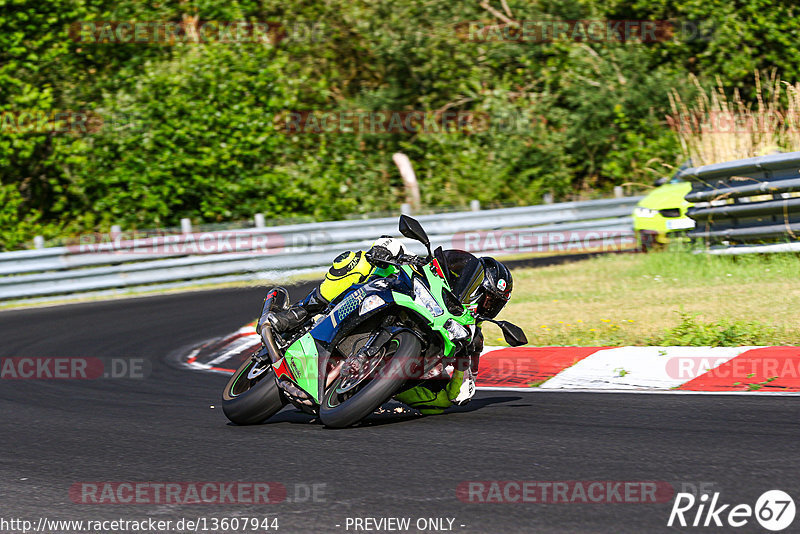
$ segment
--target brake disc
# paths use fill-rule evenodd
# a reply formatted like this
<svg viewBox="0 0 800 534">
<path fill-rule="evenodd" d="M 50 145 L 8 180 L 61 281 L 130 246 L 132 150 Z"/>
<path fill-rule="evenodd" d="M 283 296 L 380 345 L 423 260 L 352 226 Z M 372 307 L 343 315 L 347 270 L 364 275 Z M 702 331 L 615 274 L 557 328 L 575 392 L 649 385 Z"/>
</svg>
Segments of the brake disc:
<svg viewBox="0 0 800 534">
<path fill-rule="evenodd" d="M 371 357 L 367 355 L 364 351 L 360 351 L 359 353 L 348 358 L 344 363 L 342 373 L 344 375 L 342 381 L 336 389 L 337 394 L 342 394 L 351 390 L 360 384 L 375 370 L 382 359 L 383 351 Z"/>
</svg>

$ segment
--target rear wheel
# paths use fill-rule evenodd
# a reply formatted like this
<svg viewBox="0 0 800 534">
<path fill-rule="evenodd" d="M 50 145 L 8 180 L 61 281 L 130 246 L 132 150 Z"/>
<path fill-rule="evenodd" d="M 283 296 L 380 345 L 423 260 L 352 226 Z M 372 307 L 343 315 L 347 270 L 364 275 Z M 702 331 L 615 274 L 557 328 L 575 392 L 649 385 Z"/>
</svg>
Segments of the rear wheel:
<svg viewBox="0 0 800 534">
<path fill-rule="evenodd" d="M 222 401 L 223 412 L 230 421 L 240 425 L 257 424 L 274 415 L 286 405 L 287 401 L 276 383 L 274 371 L 269 363 L 255 360 L 251 358 L 244 362 L 228 382 L 223 392 Z"/>
<path fill-rule="evenodd" d="M 325 392 L 320 408 L 320 419 L 325 426 L 336 428 L 343 428 L 356 423 L 373 412 L 382 404 L 393 396 L 413 373 L 419 365 L 420 345 L 418 338 L 409 332 L 400 332 L 381 348 L 383 353 L 375 356 L 380 360 L 369 365 L 369 375 L 359 380 L 343 375 L 338 377 Z"/>
</svg>

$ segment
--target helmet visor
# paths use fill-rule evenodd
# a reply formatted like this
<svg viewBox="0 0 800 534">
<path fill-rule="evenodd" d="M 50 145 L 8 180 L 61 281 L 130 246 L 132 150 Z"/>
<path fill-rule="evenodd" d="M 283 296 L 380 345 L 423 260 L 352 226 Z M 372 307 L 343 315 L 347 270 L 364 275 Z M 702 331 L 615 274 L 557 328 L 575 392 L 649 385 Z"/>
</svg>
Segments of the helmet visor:
<svg viewBox="0 0 800 534">
<path fill-rule="evenodd" d="M 491 319 L 495 318 L 507 303 L 510 297 L 506 297 L 496 294 L 487 292 L 483 297 L 479 303 L 478 310 L 479 314 Z"/>
</svg>

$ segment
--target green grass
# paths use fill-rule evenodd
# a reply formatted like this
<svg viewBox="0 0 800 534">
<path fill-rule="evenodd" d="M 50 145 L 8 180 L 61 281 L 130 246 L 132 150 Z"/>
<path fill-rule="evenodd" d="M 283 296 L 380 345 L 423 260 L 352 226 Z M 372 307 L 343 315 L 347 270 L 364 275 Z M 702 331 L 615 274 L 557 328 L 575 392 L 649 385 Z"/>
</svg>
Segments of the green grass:
<svg viewBox="0 0 800 534">
<path fill-rule="evenodd" d="M 571 264 L 515 271 L 513 299 L 501 317 L 523 326 L 532 345 L 595 346 L 618 345 L 800 345 L 800 331 L 797 313 L 800 308 L 800 259 L 795 255 L 746 256 L 734 257 L 711 256 L 674 249 L 647 254 L 610 255 Z M 502 344 L 500 331 L 487 325 L 487 344 Z"/>
<path fill-rule="evenodd" d="M 662 346 L 734 346 L 757 345 L 772 345 L 774 339 L 784 336 L 784 332 L 780 332 L 778 327 L 757 321 L 724 320 L 704 322 L 695 314 L 680 312 L 680 323 L 674 327 L 670 328 L 648 340 L 648 344 Z"/>
</svg>

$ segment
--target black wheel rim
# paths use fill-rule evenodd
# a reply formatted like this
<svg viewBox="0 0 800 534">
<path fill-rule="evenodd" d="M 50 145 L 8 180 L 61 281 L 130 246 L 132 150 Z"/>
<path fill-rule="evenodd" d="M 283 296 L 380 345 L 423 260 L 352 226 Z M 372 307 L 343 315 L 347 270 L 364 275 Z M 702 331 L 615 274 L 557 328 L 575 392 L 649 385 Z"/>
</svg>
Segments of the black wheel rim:
<svg viewBox="0 0 800 534">
<path fill-rule="evenodd" d="M 236 379 L 230 388 L 229 395 L 233 397 L 239 396 L 254 387 L 267 374 L 269 363 L 251 359 L 248 365 L 241 369 L 237 375 Z M 263 369 L 261 372 L 253 373 L 253 369 Z M 253 375 L 253 378 L 248 377 Z"/>
<path fill-rule="evenodd" d="M 325 395 L 325 403 L 328 408 L 335 408 L 356 395 L 368 385 L 374 377 L 396 353 L 399 346 L 399 341 L 393 337 L 385 345 L 381 347 L 382 355 L 374 357 L 374 363 L 370 362 L 366 372 L 361 376 L 355 379 L 339 376 L 331 385 Z M 353 380 L 353 384 L 342 384 L 349 380 Z"/>
</svg>

